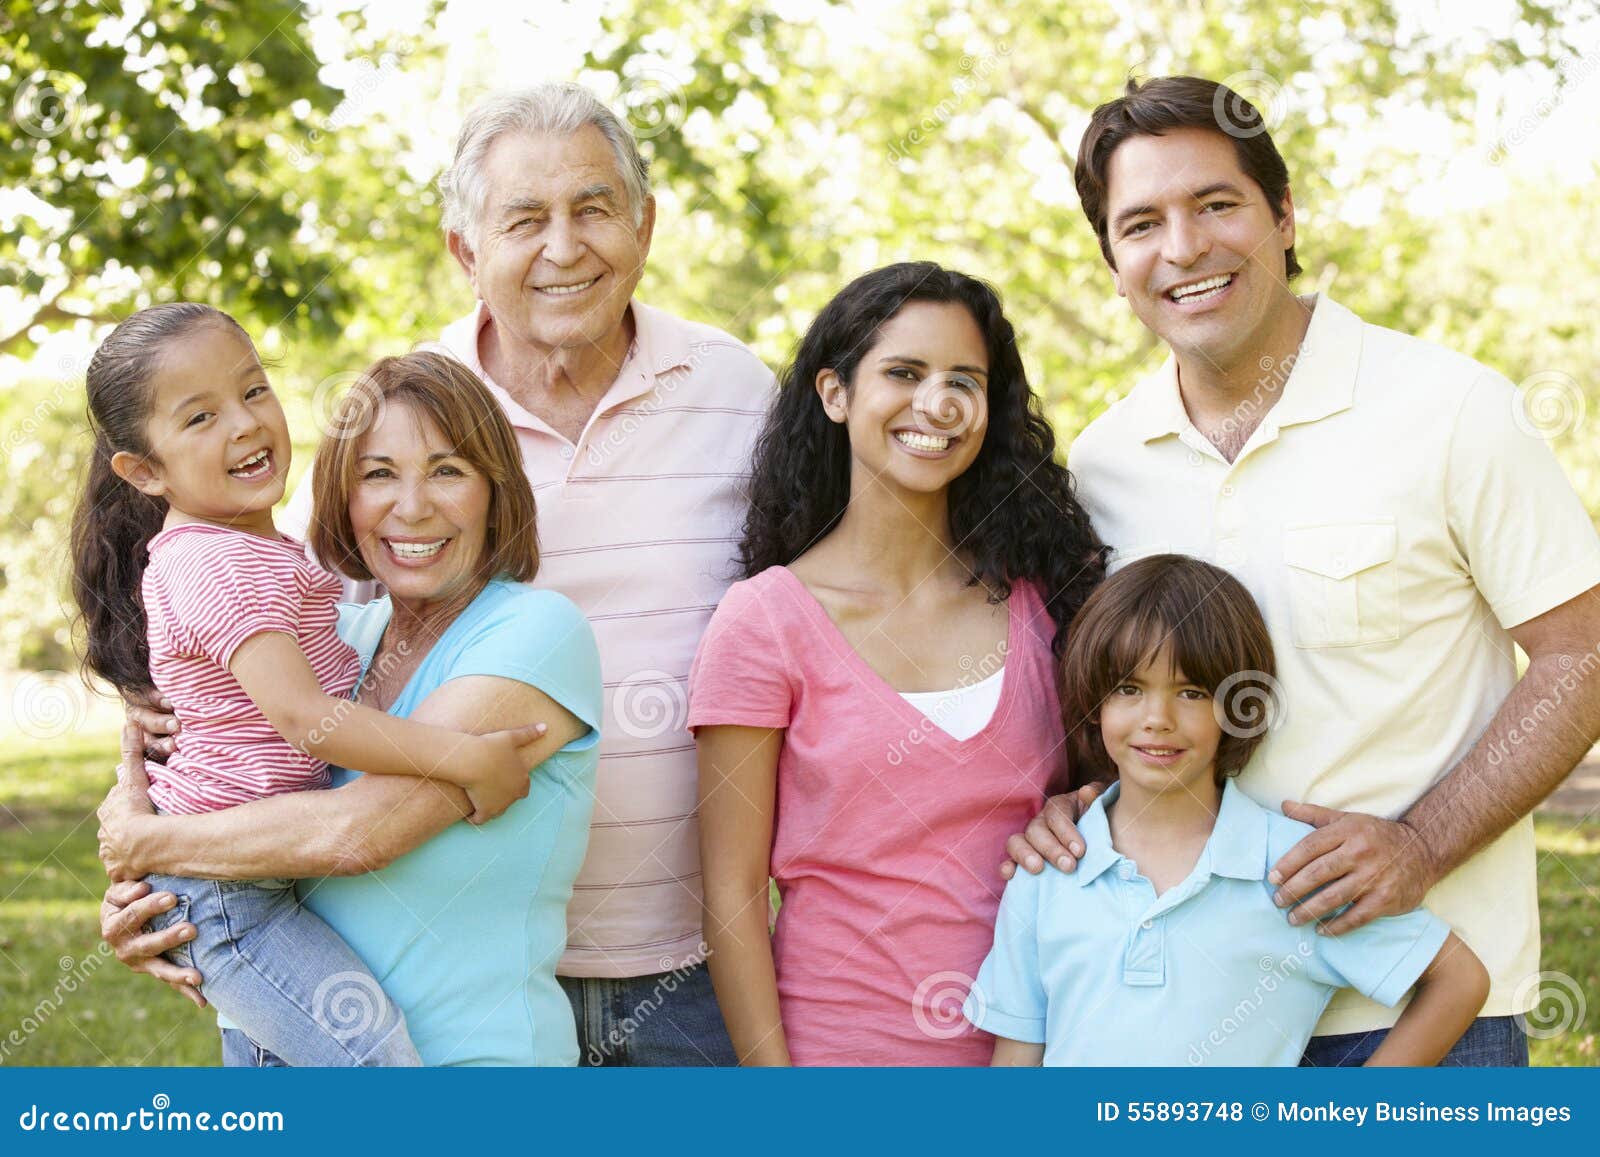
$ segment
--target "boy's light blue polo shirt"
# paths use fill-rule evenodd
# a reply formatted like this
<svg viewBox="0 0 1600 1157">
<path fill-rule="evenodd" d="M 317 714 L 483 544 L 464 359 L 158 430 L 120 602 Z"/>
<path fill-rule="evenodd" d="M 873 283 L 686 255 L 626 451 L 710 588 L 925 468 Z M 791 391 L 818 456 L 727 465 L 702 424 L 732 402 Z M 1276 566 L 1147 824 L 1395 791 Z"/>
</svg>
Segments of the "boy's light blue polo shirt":
<svg viewBox="0 0 1600 1157">
<path fill-rule="evenodd" d="M 1451 929 L 1425 909 L 1381 919 L 1338 937 L 1318 936 L 1312 926 L 1295 927 L 1272 901 L 1274 888 L 1264 880 L 1271 865 L 1313 828 L 1261 808 L 1230 780 L 1225 785 L 1215 827 L 1190 875 L 1158 898 L 1150 882 L 1112 846 L 1106 811 L 1120 793 L 1116 785 L 1093 803 L 1078 825 L 1087 850 L 1076 872 L 1017 873 L 1004 892 L 993 946 L 963 1009 L 969 1021 L 986 1031 L 1018 1041 L 1046 1044 L 1045 1065 L 1234 1065 L 1239 1066 L 1296 1065 L 1327 1002 L 1338 988 L 1354 988 L 1388 1006 L 1396 1005 L 1434 958 Z"/>
</svg>

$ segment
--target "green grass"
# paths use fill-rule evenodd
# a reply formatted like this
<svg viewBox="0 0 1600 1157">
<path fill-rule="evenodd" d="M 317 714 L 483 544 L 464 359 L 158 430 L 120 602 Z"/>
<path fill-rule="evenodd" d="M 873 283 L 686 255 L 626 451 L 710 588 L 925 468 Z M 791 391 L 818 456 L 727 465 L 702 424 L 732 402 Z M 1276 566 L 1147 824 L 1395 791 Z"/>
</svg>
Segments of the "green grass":
<svg viewBox="0 0 1600 1157">
<path fill-rule="evenodd" d="M 0 1065 L 203 1065 L 217 1063 L 218 1047 L 213 1017 L 147 977 L 130 973 L 100 948 L 97 931 L 103 876 L 97 860 L 93 810 L 111 781 L 117 751 L 114 737 L 97 736 L 48 744 L 0 742 L 0 946 Z M 1582 822 L 1553 814 L 1537 818 L 1544 969 L 1569 976 L 1587 1011 L 1581 1024 L 1555 1037 L 1530 1042 L 1535 1065 L 1595 1065 L 1600 1017 L 1600 818 Z"/>
</svg>

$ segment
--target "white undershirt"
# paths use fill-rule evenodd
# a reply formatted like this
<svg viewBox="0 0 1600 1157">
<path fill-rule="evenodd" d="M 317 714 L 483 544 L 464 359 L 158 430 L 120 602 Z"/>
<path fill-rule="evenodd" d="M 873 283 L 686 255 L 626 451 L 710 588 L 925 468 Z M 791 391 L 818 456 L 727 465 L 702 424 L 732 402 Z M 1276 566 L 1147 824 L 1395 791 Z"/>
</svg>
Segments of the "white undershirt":
<svg viewBox="0 0 1600 1157">
<path fill-rule="evenodd" d="M 979 682 L 949 690 L 926 692 L 900 692 L 903 698 L 926 718 L 955 739 L 965 740 L 981 731 L 992 718 L 1001 694 L 1004 672 L 1004 667 Z"/>
</svg>

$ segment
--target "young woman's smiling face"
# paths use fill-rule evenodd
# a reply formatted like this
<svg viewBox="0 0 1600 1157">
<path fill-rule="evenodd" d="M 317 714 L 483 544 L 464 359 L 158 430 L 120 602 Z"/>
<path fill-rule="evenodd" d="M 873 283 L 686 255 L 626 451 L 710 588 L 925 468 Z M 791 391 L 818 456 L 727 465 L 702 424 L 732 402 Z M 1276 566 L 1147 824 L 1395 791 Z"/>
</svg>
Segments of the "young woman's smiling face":
<svg viewBox="0 0 1600 1157">
<path fill-rule="evenodd" d="M 988 353 L 983 333 L 968 309 L 956 303 L 910 302 L 880 328 L 876 341 L 860 360 L 849 388 L 834 371 L 824 370 L 815 384 L 831 419 L 846 424 L 857 474 L 853 489 L 864 476 L 909 491 L 928 493 L 944 489 L 971 466 L 979 453 L 987 427 Z"/>
<path fill-rule="evenodd" d="M 480 579 L 478 570 L 485 546 L 491 493 L 489 479 L 476 466 L 457 454 L 431 420 L 408 404 L 394 403 L 383 407 L 371 429 L 363 435 L 350 500 L 351 526 L 367 568 L 398 602 L 425 603 L 451 599 L 475 589 Z"/>
</svg>

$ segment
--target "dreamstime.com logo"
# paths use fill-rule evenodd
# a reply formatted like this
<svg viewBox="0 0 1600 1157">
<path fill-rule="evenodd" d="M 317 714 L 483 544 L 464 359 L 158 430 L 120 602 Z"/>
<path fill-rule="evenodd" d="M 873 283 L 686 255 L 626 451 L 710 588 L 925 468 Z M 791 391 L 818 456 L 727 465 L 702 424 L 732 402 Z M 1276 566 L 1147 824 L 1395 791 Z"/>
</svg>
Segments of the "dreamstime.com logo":
<svg viewBox="0 0 1600 1157">
<path fill-rule="evenodd" d="M 152 1096 L 150 1106 L 127 1111 L 57 1109 L 32 1104 L 18 1116 L 18 1125 L 24 1132 L 61 1133 L 110 1132 L 285 1132 L 284 1113 L 277 1111 L 225 1111 L 219 1114 L 204 1112 L 193 1113 L 171 1109 L 171 1098 L 164 1092 Z"/>
</svg>

